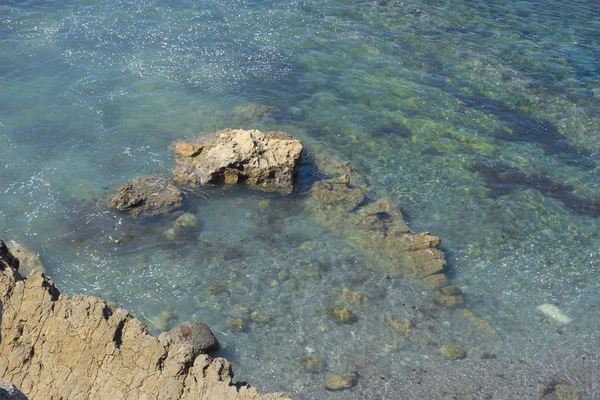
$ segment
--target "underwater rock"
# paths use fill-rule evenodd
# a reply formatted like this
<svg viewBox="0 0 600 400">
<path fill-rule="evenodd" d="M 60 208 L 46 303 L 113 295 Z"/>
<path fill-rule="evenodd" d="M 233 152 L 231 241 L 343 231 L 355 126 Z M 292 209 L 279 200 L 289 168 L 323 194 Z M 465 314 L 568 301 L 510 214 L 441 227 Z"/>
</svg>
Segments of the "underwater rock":
<svg viewBox="0 0 600 400">
<path fill-rule="evenodd" d="M 315 182 L 311 189 L 311 196 L 320 209 L 324 209 L 328 211 L 332 211 L 343 214 L 349 213 L 365 201 L 365 194 L 363 190 L 359 188 L 349 187 L 349 177 L 345 175 L 339 178 L 320 181 Z"/>
<path fill-rule="evenodd" d="M 181 142 L 175 145 L 176 159 L 176 165 L 172 175 L 177 182 L 191 185 L 226 184 L 230 185 L 243 183 L 269 191 L 276 191 L 288 194 L 293 190 L 293 181 L 302 152 L 302 143 L 283 132 L 263 132 L 256 130 L 227 129 L 216 132 L 213 136 L 208 137 L 204 136 L 196 139 L 202 143 L 193 144 Z M 192 151 L 188 145 L 201 147 L 201 151 Z"/>
<path fill-rule="evenodd" d="M 347 389 L 352 387 L 354 382 L 352 376 L 349 374 L 330 374 L 326 376 L 325 385 L 326 389 L 331 390 L 342 390 Z"/>
<path fill-rule="evenodd" d="M 251 313 L 251 317 L 252 321 L 258 324 L 266 324 L 270 322 L 270 317 L 260 312 L 255 311 Z"/>
<path fill-rule="evenodd" d="M 578 390 L 572 386 L 567 384 L 563 384 L 559 383 L 553 387 L 553 393 L 556 399 L 561 400 L 580 400 L 581 396 L 579 390 Z"/>
<path fill-rule="evenodd" d="M 441 356 L 447 359 L 453 359 L 455 360 L 464 358 L 466 355 L 462 347 L 462 346 L 455 344 L 443 344 L 440 349 Z"/>
<path fill-rule="evenodd" d="M 539 311 L 543 314 L 549 319 L 560 324 L 569 324 L 572 319 L 567 316 L 559 309 L 554 305 L 547 303 L 545 303 L 538 306 L 537 309 Z"/>
<path fill-rule="evenodd" d="M 204 354 L 195 356 L 177 346 L 166 346 L 148 334 L 147 326 L 123 309 L 112 310 L 99 298 L 80 295 L 69 297 L 58 292 L 51 279 L 41 274 L 35 274 L 23 279 L 13 267 L 6 267 L 0 274 L 0 301 L 2 305 L 0 353 L 0 376 L 14 383 L 32 400 L 53 398 L 116 399 L 160 398 L 166 400 L 206 399 L 217 400 L 271 400 L 288 398 L 277 394 L 259 395 L 257 391 L 245 384 L 234 384 L 230 363 L 222 358 L 212 358 Z"/>
<path fill-rule="evenodd" d="M 229 331 L 233 332 L 237 332 L 242 331 L 246 329 L 246 323 L 244 319 L 242 318 L 232 318 L 227 320 L 226 325 Z"/>
<path fill-rule="evenodd" d="M 0 378 L 0 400 L 27 400 L 27 397 L 12 383 L 8 381 L 2 380 Z"/>
<path fill-rule="evenodd" d="M 345 307 L 339 306 L 329 306 L 326 311 L 326 316 L 332 321 L 339 324 L 345 324 L 353 322 L 354 316 L 351 310 Z"/>
<path fill-rule="evenodd" d="M 301 360 L 303 368 L 306 372 L 316 374 L 320 373 L 324 371 L 325 365 L 324 361 L 322 358 L 315 355 L 311 354 L 304 356 Z"/>
<path fill-rule="evenodd" d="M 108 199 L 108 204 L 110 208 L 120 211 L 129 211 L 133 217 L 143 217 L 155 215 L 166 215 L 182 206 L 182 196 L 181 192 L 170 179 L 161 174 L 140 177 L 132 182 L 121 185 L 113 196 Z"/>
<path fill-rule="evenodd" d="M 18 270 L 21 275 L 25 277 L 30 275 L 34 273 L 46 273 L 45 269 L 38 255 L 37 254 L 15 242 L 11 242 L 8 246 L 10 251 L 19 261 L 19 266 Z"/>
<path fill-rule="evenodd" d="M 175 229 L 176 228 L 197 227 L 197 219 L 195 215 L 191 213 L 184 213 L 181 215 L 175 220 L 174 225 Z"/>
<path fill-rule="evenodd" d="M 0 272 L 7 268 L 12 268 L 16 270 L 19 268 L 19 261 L 10 251 L 8 247 L 0 237 Z"/>
<path fill-rule="evenodd" d="M 215 336 L 209 327 L 203 322 L 196 320 L 190 320 L 183 323 L 167 332 L 162 333 L 157 339 L 166 347 L 176 345 L 174 346 L 184 347 L 186 352 L 188 352 L 191 358 L 194 358 L 198 355 L 209 351 L 218 349 L 219 344 Z"/>
</svg>

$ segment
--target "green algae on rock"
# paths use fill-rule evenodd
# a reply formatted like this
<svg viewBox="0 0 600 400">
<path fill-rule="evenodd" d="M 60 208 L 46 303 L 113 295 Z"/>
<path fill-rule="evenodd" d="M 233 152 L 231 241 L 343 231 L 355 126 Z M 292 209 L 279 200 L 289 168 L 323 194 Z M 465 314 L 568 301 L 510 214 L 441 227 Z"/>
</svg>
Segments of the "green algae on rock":
<svg viewBox="0 0 600 400">
<path fill-rule="evenodd" d="M 335 391 L 347 389 L 352 387 L 354 383 L 353 377 L 349 374 L 328 374 L 325 379 L 325 385 L 326 389 Z"/>
<path fill-rule="evenodd" d="M 354 322 L 354 315 L 351 310 L 345 307 L 341 306 L 329 306 L 326 311 L 326 316 L 332 321 L 339 324 L 346 324 Z"/>
<path fill-rule="evenodd" d="M 321 357 L 311 354 L 308 355 L 304 356 L 301 360 L 303 368 L 305 371 L 313 374 L 317 374 L 323 372 L 325 368 L 325 362 Z"/>
<path fill-rule="evenodd" d="M 455 344 L 443 344 L 440 349 L 440 353 L 444 358 L 449 359 L 461 359 L 465 357 L 466 355 L 462 347 L 462 346 Z"/>
</svg>

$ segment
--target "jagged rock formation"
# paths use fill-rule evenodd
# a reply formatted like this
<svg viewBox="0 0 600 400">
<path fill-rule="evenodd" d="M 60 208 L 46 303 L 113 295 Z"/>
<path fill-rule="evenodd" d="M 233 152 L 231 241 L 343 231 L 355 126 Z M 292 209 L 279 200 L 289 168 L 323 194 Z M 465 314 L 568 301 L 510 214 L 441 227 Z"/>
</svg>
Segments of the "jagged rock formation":
<svg viewBox="0 0 600 400">
<path fill-rule="evenodd" d="M 347 170 L 348 166 L 344 165 L 345 172 L 339 177 L 315 182 L 312 188 L 309 200 L 313 214 L 320 223 L 332 230 L 342 232 L 348 242 L 378 262 L 387 267 L 390 276 L 406 275 L 418 280 L 428 289 L 436 291 L 443 302 L 448 305 L 462 304 L 463 299 L 459 289 L 451 285 L 443 271 L 445 261 L 443 253 L 436 248 L 441 244 L 440 239 L 425 232 L 416 234 L 412 233 L 404 220 L 400 208 L 387 196 L 375 202 L 368 203 L 363 189 L 350 185 L 350 175 Z"/>
<path fill-rule="evenodd" d="M 172 180 L 161 174 L 145 176 L 139 178 L 132 182 L 126 183 L 120 186 L 117 190 L 115 194 L 108 199 L 108 207 L 121 211 L 129 211 L 133 217 L 143 217 L 155 215 L 166 215 L 181 207 L 182 201 L 181 191 L 177 187 Z"/>
<path fill-rule="evenodd" d="M 176 166 L 173 172 L 174 180 L 180 183 L 193 185 L 222 184 L 233 185 L 243 183 L 261 188 L 265 190 L 289 193 L 293 190 L 293 181 L 302 152 L 302 143 L 284 132 L 263 132 L 256 130 L 226 129 L 217 132 L 209 137 L 199 137 L 196 143 L 179 142 L 175 145 L 176 161 Z"/>
<path fill-rule="evenodd" d="M 245 385 L 235 385 L 232 380 L 231 366 L 227 360 L 197 353 L 212 347 L 204 327 L 194 324 L 164 335 L 160 340 L 148 335 L 146 326 L 125 310 L 111 310 L 102 299 L 77 294 L 71 298 L 58 292 L 51 279 L 38 272 L 24 279 L 16 271 L 13 257 L 0 240 L 0 307 L 2 311 L 0 345 L 0 378 L 14 382 L 31 400 L 53 398 L 86 399 L 260 399 L 273 400 L 286 398 L 276 394 L 259 395 L 255 389 Z M 193 329 L 201 333 L 197 339 L 187 340 Z"/>
</svg>

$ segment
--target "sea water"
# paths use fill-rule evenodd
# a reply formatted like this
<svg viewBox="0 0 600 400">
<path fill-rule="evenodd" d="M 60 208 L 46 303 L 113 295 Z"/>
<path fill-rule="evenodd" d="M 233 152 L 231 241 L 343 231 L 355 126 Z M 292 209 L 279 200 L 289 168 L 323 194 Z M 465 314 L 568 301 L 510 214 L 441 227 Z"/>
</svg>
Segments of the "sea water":
<svg viewBox="0 0 600 400">
<path fill-rule="evenodd" d="M 523 397 L 551 395 L 559 382 L 573 384 L 587 398 L 598 396 L 599 360 L 590 355 L 600 339 L 600 196 L 598 162 L 600 142 L 600 11 L 591 2 L 418 1 L 408 4 L 394 0 L 170 1 L 8 1 L 0 3 L 0 236 L 14 240 L 39 253 L 50 276 L 64 293 L 96 295 L 131 311 L 157 333 L 194 317 L 212 326 L 237 376 L 264 391 L 280 391 L 304 398 L 363 398 L 393 386 L 396 398 L 411 398 L 419 374 L 480 376 L 480 387 L 456 379 L 465 398 L 503 390 L 507 399 L 510 387 L 522 387 Z M 413 232 L 428 231 L 441 238 L 450 280 L 463 291 L 467 307 L 495 328 L 496 336 L 472 328 L 451 308 L 431 305 L 435 298 L 407 277 L 389 278 L 385 269 L 315 221 L 306 208 L 306 186 L 285 197 L 239 188 L 208 187 L 186 192 L 185 211 L 196 215 L 197 227 L 180 239 L 165 235 L 176 217 L 136 220 L 108 209 L 104 200 L 121 184 L 148 173 L 169 173 L 173 166 L 172 142 L 227 127 L 286 131 L 309 145 L 309 152 L 334 152 L 364 178 L 371 199 L 389 196 L 400 206 Z M 366 300 L 351 306 L 356 317 L 352 324 L 337 324 L 325 317 L 327 307 L 341 303 L 348 290 L 362 293 Z M 326 373 L 353 373 L 355 387 L 342 394 L 322 391 Z M 411 320 L 422 342 L 396 336 L 385 322 L 386 315 Z M 442 360 L 437 349 L 444 343 L 458 343 L 468 352 L 465 361 Z M 309 374 L 301 363 L 310 354 L 324 359 L 324 370 Z M 500 375 L 519 363 L 530 366 L 522 380 Z M 565 325 L 540 311 L 541 304 L 564 313 L 571 321 Z"/>
</svg>

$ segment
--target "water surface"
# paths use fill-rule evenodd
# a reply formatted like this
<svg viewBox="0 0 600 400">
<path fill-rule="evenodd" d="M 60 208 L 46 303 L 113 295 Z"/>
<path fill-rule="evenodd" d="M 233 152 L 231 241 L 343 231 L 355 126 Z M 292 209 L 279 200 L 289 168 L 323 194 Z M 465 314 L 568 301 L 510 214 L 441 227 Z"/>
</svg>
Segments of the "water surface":
<svg viewBox="0 0 600 400">
<path fill-rule="evenodd" d="M 597 397 L 598 361 L 587 353 L 600 341 L 599 255 L 600 201 L 597 154 L 600 149 L 600 11 L 590 2 L 421 1 L 409 4 L 393 1 L 306 0 L 260 1 L 4 1 L 0 9 L 0 227 L 2 238 L 16 240 L 39 253 L 48 271 L 64 293 L 96 295 L 132 311 L 158 333 L 194 316 L 210 324 L 239 378 L 265 391 L 280 391 L 310 398 L 343 396 L 368 397 L 389 386 L 398 398 L 411 398 L 416 370 L 439 376 L 457 371 L 488 383 L 522 359 L 531 365 L 520 382 L 511 375 L 495 388 L 466 386 L 464 396 L 491 393 L 497 398 L 517 398 L 511 389 L 522 386 L 525 398 L 542 396 L 553 379 L 575 385 L 587 399 Z M 328 151 L 351 163 L 365 179 L 371 199 L 391 195 L 415 232 L 428 231 L 441 238 L 450 278 L 464 292 L 466 306 L 493 324 L 499 336 L 494 338 L 469 326 L 452 309 L 430 305 L 433 297 L 409 278 L 388 279 L 384 269 L 312 219 L 305 206 L 306 187 L 286 197 L 235 188 L 208 188 L 187 193 L 185 210 L 197 216 L 199 228 L 173 241 L 163 235 L 177 217 L 137 221 L 107 209 L 103 199 L 123 183 L 146 173 L 170 173 L 174 159 L 169 147 L 174 141 L 227 127 L 285 130 L 309 145 L 310 152 Z M 369 301 L 350 305 L 358 318 L 352 325 L 338 325 L 325 318 L 326 307 L 344 302 L 343 288 L 363 292 Z M 396 337 L 382 320 L 385 315 L 411 319 L 427 345 Z M 343 394 L 321 392 L 325 373 L 353 372 L 358 385 Z M 451 341 L 464 346 L 468 358 L 459 362 L 440 359 L 437 348 Z M 536 310 L 543 303 L 554 304 L 573 320 L 560 326 Z M 314 374 L 303 371 L 301 359 L 311 353 L 326 360 L 325 372 Z M 226 321 L 243 319 L 244 330 L 231 332 Z M 261 106 L 277 107 L 265 115 L 255 111 Z"/>
</svg>

